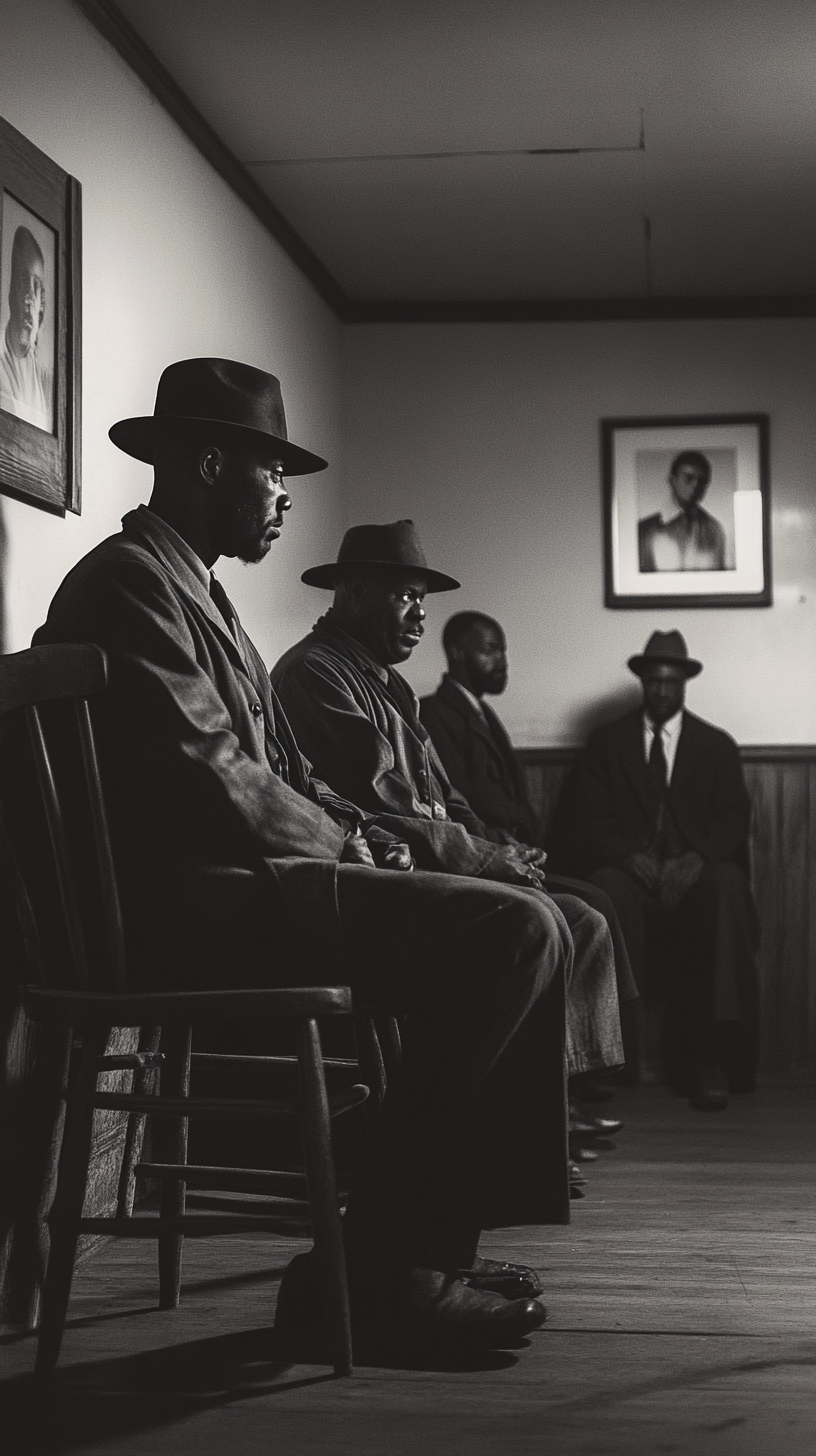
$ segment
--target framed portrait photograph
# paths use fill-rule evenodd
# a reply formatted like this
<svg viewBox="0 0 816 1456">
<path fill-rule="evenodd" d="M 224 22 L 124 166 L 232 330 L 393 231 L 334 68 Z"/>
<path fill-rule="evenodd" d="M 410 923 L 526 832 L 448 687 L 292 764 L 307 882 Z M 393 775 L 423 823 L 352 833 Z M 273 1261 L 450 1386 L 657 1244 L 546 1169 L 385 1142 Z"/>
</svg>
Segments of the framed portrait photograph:
<svg viewBox="0 0 816 1456">
<path fill-rule="evenodd" d="M 0 118 L 0 492 L 57 514 L 81 510 L 81 192 L 79 184 L 5 121 Z"/>
<path fill-rule="evenodd" d="M 601 420 L 605 571 L 605 605 L 614 608 L 769 606 L 771 602 L 769 426 L 768 415 L 745 415 L 612 419 Z"/>
</svg>

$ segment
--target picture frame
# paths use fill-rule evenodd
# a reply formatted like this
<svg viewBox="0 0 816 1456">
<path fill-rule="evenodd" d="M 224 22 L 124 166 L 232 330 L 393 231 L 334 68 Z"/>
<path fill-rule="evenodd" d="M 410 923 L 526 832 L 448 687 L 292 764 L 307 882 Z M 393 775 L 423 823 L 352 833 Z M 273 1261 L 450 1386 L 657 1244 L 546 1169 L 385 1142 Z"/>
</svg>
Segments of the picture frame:
<svg viewBox="0 0 816 1456">
<path fill-rule="evenodd" d="M 769 419 L 766 413 L 605 419 L 601 421 L 605 604 L 610 609 L 771 606 Z"/>
<path fill-rule="evenodd" d="M 0 489 L 2 493 L 58 515 L 81 511 L 81 189 L 79 183 L 0 117 Z"/>
</svg>

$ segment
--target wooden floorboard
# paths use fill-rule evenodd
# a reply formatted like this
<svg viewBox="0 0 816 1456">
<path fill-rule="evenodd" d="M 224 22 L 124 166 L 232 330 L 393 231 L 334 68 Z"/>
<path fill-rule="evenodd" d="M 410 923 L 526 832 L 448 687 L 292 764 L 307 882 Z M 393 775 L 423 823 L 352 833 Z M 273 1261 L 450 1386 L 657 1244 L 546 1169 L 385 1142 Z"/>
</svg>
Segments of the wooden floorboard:
<svg viewBox="0 0 816 1456">
<path fill-rule="evenodd" d="M 589 1194 L 574 1206 L 571 1226 L 507 1230 L 486 1235 L 482 1249 L 533 1263 L 541 1272 L 551 1320 L 522 1350 L 492 1355 L 464 1369 L 360 1367 L 350 1381 L 335 1381 L 323 1368 L 275 1361 L 268 1334 L 281 1270 L 299 1244 L 269 1236 L 187 1244 L 182 1308 L 170 1313 L 155 1312 L 154 1250 L 141 1244 L 108 1245 L 77 1270 L 66 1339 L 47 1427 L 46 1450 L 118 1456 L 208 1456 L 212 1453 L 365 1456 L 645 1456 L 687 1452 L 699 1456 L 809 1456 L 816 1447 L 816 1191 L 816 1100 L 811 1089 L 763 1089 L 718 1115 L 697 1114 L 663 1088 L 652 1086 L 620 1094 L 614 1106 L 627 1123 L 616 1144 L 589 1171 Z M 0 1424 L 7 1456 L 32 1448 L 26 1372 L 32 1368 L 32 1338 L 0 1342 Z"/>
</svg>

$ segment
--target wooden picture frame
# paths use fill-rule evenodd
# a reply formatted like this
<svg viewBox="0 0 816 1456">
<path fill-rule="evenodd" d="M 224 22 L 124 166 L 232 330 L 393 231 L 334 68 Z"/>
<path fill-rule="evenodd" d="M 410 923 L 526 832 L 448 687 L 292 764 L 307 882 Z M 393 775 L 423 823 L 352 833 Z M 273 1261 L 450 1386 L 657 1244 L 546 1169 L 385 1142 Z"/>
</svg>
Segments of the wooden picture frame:
<svg viewBox="0 0 816 1456">
<path fill-rule="evenodd" d="M 742 607 L 771 605 L 769 418 L 764 414 L 602 419 L 601 438 L 604 529 L 605 605 L 612 608 Z"/>
<path fill-rule="evenodd" d="M 81 189 L 79 183 L 0 117 L 0 492 L 58 515 L 81 510 Z"/>
</svg>

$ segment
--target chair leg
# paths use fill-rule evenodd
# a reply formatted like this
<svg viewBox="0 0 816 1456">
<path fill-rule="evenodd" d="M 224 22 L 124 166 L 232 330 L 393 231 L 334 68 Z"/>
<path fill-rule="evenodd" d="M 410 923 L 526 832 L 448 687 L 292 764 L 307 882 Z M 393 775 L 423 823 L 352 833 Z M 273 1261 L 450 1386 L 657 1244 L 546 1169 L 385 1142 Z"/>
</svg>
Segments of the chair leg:
<svg viewBox="0 0 816 1456">
<path fill-rule="evenodd" d="M 387 1085 L 386 1067 L 376 1024 L 372 1016 L 357 1013 L 353 1019 L 356 1049 L 361 1079 L 369 1088 L 369 1096 L 365 1104 L 365 1117 L 368 1134 L 370 1139 L 374 1120 L 385 1096 Z"/>
<path fill-rule="evenodd" d="M 192 1034 L 190 1027 L 170 1026 L 162 1030 L 161 1048 L 166 1058 L 161 1071 L 161 1093 L 172 1098 L 189 1095 Z M 183 1235 L 165 1231 L 158 1236 L 159 1306 L 161 1310 L 177 1308 L 179 1304 L 183 1247 Z M 188 1120 L 181 1118 L 156 1118 L 154 1130 L 154 1142 L 159 1162 L 181 1164 L 187 1162 Z M 182 1180 L 162 1181 L 160 1212 L 161 1219 L 182 1217 L 185 1211 L 186 1186 Z"/>
<path fill-rule="evenodd" d="M 339 1210 L 331 1138 L 331 1127 L 319 1031 L 316 1020 L 309 1018 L 301 1023 L 298 1034 L 298 1062 L 302 1133 L 315 1249 L 323 1288 L 330 1345 L 335 1373 L 346 1377 L 352 1370 L 351 1324 L 342 1225 Z"/>
<path fill-rule="evenodd" d="M 146 1119 L 144 1115 L 130 1114 L 128 1118 L 118 1186 L 116 1214 L 117 1219 L 126 1219 L 132 1215 L 136 1180 L 134 1171 L 142 1153 Z M 133 1075 L 132 1091 L 136 1095 L 142 1095 L 153 1090 L 157 1076 L 156 1068 L 137 1069 Z M 142 1029 L 139 1041 L 139 1050 L 143 1052 L 157 1052 L 159 1047 L 160 1028 Z"/>
<path fill-rule="evenodd" d="M 57 1189 L 51 1213 L 51 1242 L 42 1305 L 35 1370 L 39 1377 L 46 1376 L 57 1365 L 68 1306 L 87 1179 L 92 1141 L 94 1102 L 98 1072 L 98 1059 L 105 1053 L 110 1028 L 102 1028 L 84 1034 L 78 1071 L 70 1076 L 67 1099 L 66 1123 L 59 1163 Z"/>
</svg>

